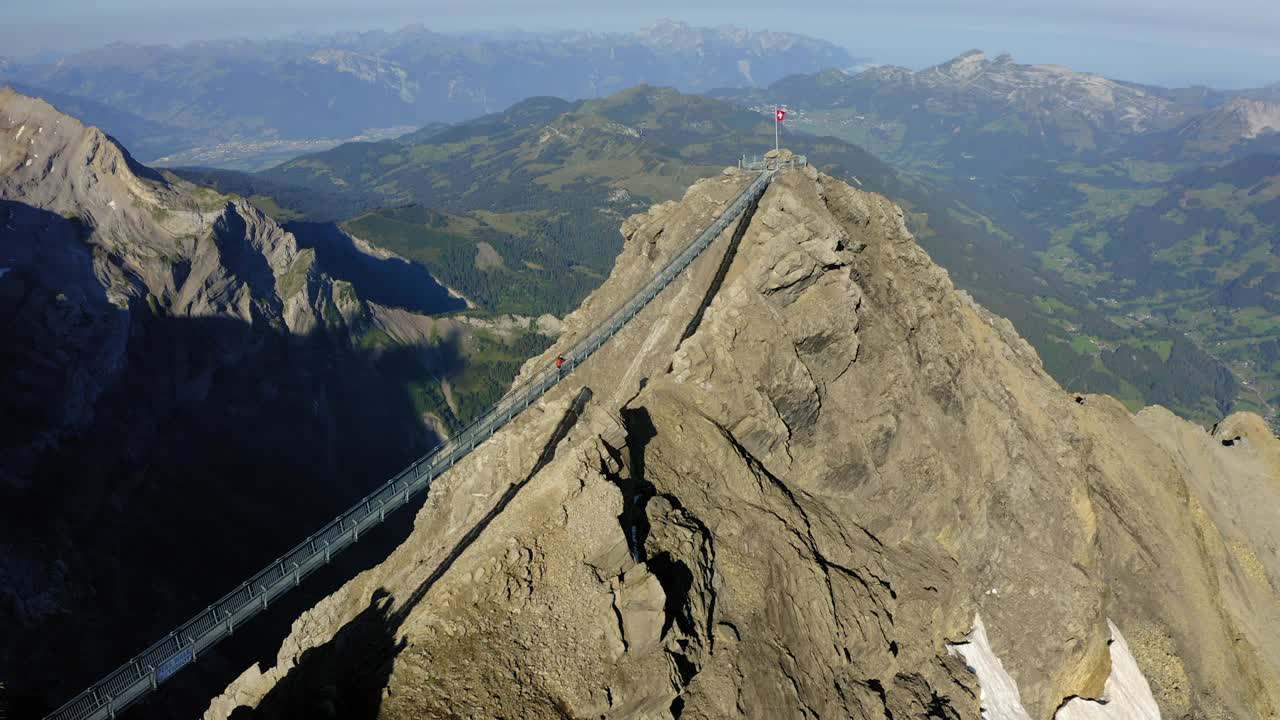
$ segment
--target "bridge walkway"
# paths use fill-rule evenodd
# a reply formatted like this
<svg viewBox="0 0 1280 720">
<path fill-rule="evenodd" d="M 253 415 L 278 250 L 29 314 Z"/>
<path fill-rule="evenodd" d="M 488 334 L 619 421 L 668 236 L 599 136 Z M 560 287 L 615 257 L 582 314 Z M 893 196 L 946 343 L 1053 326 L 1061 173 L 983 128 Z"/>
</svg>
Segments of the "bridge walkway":
<svg viewBox="0 0 1280 720">
<path fill-rule="evenodd" d="M 607 343 L 764 194 L 779 167 L 756 161 L 749 168 L 760 173 L 727 208 L 657 275 L 603 323 L 565 354 L 563 367 L 548 367 L 524 382 L 467 427 L 387 481 L 315 533 L 165 637 L 48 715 L 45 720 L 99 720 L 114 717 L 126 707 L 140 700 L 217 643 L 268 607 L 339 553 L 431 485 L 434 481 L 521 413 Z"/>
</svg>

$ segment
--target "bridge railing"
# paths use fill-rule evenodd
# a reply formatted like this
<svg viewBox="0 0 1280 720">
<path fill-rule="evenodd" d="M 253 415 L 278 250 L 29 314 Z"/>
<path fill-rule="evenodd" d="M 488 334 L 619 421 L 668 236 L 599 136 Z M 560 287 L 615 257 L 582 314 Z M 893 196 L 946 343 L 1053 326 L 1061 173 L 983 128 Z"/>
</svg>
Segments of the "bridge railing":
<svg viewBox="0 0 1280 720">
<path fill-rule="evenodd" d="M 165 637 L 47 716 L 47 720 L 86 720 L 111 717 L 150 692 L 261 611 L 316 570 L 328 563 L 334 555 L 359 539 L 360 534 L 380 524 L 388 514 L 408 503 L 413 497 L 523 411 L 601 347 L 693 262 L 708 246 L 762 196 L 774 174 L 767 168 L 694 240 L 624 305 L 565 354 L 563 367 L 545 368 L 519 385 L 468 426 L 391 478 L 328 524 Z"/>
<path fill-rule="evenodd" d="M 807 166 L 807 156 L 801 155 L 793 155 L 785 159 L 771 158 L 759 155 L 744 155 L 739 159 L 739 167 L 750 171 L 761 172 L 768 170 L 780 170 Z"/>
</svg>

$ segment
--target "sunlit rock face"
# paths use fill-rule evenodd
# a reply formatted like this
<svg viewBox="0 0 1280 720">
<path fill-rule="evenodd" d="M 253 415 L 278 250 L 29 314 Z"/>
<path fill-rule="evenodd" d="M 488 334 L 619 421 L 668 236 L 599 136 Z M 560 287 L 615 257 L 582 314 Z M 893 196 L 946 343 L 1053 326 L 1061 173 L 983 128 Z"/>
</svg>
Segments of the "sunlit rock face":
<svg viewBox="0 0 1280 720">
<path fill-rule="evenodd" d="M 1133 416 L 1113 398 L 1065 394 L 1009 323 L 978 306 L 915 244 L 894 204 L 807 168 L 781 172 L 742 228 L 731 228 L 608 345 L 541 401 L 437 482 L 404 545 L 298 619 L 272 667 L 251 667 L 212 704 L 205 717 L 697 717 L 979 718 L 991 697 L 989 717 L 1092 718 L 1099 699 L 1129 697 L 1147 718 L 1155 705 L 1163 717 L 1272 717 L 1280 706 L 1277 528 L 1277 499 L 1277 442 L 1255 416 L 1233 416 L 1216 433 L 1244 439 L 1231 445 L 1158 408 Z M 730 170 L 623 224 L 625 245 L 611 276 L 565 323 L 559 343 L 526 366 L 526 376 L 542 368 L 609 316 L 735 198 L 752 177 Z M 1250 502 L 1233 499 L 1237 487 L 1248 487 Z"/>
</svg>

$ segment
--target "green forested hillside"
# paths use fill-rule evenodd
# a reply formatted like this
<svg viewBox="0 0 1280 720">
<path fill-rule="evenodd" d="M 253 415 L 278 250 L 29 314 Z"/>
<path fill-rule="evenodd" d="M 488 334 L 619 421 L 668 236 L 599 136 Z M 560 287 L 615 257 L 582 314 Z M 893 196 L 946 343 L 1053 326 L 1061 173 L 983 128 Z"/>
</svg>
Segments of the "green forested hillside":
<svg viewBox="0 0 1280 720">
<path fill-rule="evenodd" d="M 417 204 L 364 213 L 341 224 L 348 233 L 428 267 L 440 280 L 484 310 L 506 314 L 539 315 L 545 313 L 565 315 L 606 276 L 612 263 L 605 263 L 608 253 L 597 246 L 600 237 L 576 231 L 572 223 L 558 222 L 551 213 L 535 212 L 492 214 L 479 212 L 467 215 L 431 210 Z"/>
</svg>

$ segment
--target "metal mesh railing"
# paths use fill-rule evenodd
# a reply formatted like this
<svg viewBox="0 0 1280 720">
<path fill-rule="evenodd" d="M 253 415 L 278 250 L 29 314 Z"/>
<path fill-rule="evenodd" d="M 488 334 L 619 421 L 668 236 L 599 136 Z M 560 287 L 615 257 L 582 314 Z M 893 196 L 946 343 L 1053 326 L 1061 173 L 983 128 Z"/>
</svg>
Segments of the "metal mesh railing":
<svg viewBox="0 0 1280 720">
<path fill-rule="evenodd" d="M 739 162 L 739 167 L 750 171 L 761 172 L 769 170 L 774 171 L 807 166 L 807 156 L 801 155 L 792 155 L 785 159 L 771 158 L 759 155 L 742 155 Z"/>
<path fill-rule="evenodd" d="M 148 693 L 262 610 L 308 575 L 329 562 L 333 555 L 357 540 L 360 534 L 383 522 L 387 514 L 400 507 L 528 407 L 607 342 L 764 194 L 773 175 L 773 169 L 761 169 L 761 173 L 719 217 L 623 306 L 564 355 L 564 366 L 546 368 L 522 383 L 471 424 L 389 480 L 311 536 L 170 634 L 50 714 L 46 720 L 85 720 L 114 717 L 116 713 Z"/>
</svg>

